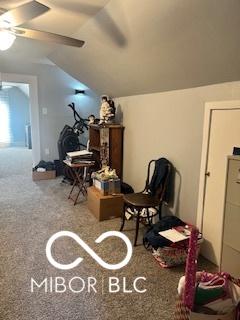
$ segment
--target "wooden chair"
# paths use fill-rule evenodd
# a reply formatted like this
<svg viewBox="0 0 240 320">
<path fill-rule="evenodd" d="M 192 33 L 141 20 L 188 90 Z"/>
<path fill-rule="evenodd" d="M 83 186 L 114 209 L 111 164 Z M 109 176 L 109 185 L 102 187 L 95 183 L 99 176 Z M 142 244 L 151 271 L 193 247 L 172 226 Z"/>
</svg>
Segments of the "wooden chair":
<svg viewBox="0 0 240 320">
<path fill-rule="evenodd" d="M 161 219 L 161 209 L 169 179 L 172 166 L 170 162 L 168 162 L 165 175 L 163 177 L 160 185 L 156 190 L 154 195 L 151 195 L 150 190 L 150 175 L 153 164 L 155 170 L 157 160 L 151 160 L 148 165 L 148 169 L 146 183 L 144 190 L 142 192 L 138 193 L 124 194 L 124 208 L 122 216 L 122 221 L 120 231 L 122 231 L 124 227 L 126 218 L 126 211 L 132 216 L 136 217 L 136 227 L 134 245 L 135 247 L 137 244 L 137 240 L 138 236 L 139 226 L 141 215 L 142 210 L 146 208 L 147 219 L 147 223 L 151 226 L 153 216 L 159 214 L 159 219 Z M 156 214 L 150 214 L 149 209 L 154 207 L 156 210 Z M 129 207 L 131 211 L 128 210 Z"/>
</svg>

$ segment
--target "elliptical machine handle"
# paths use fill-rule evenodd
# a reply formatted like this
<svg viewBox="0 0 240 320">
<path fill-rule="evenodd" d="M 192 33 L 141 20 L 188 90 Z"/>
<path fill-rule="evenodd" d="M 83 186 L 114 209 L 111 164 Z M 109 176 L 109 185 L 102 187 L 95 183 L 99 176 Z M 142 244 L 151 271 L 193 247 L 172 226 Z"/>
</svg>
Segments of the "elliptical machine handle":
<svg viewBox="0 0 240 320">
<path fill-rule="evenodd" d="M 72 110 L 73 112 L 75 121 L 79 121 L 81 118 L 77 112 L 75 108 L 75 103 L 72 103 L 68 105 Z M 78 116 L 78 120 L 77 118 Z"/>
<path fill-rule="evenodd" d="M 81 117 L 78 113 L 75 108 L 75 103 L 72 102 L 72 103 L 68 105 L 71 109 L 72 109 L 75 121 L 74 125 L 73 126 L 74 131 L 76 129 L 78 130 L 80 134 L 84 132 L 84 127 L 87 131 L 88 129 L 88 124 L 86 123 L 88 120 L 89 119 L 85 119 L 81 118 Z"/>
</svg>

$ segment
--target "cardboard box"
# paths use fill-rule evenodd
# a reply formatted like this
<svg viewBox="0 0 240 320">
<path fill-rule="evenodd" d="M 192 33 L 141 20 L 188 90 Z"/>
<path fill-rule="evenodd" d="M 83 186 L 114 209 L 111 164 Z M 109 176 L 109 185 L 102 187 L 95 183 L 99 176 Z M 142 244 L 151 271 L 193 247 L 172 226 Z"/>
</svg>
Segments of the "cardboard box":
<svg viewBox="0 0 240 320">
<path fill-rule="evenodd" d="M 97 179 L 93 179 L 93 186 L 95 186 L 101 193 L 101 194 L 105 196 L 106 195 L 117 194 L 121 192 L 121 183 L 120 179 L 113 179 L 105 181 L 101 181 Z"/>
<path fill-rule="evenodd" d="M 35 181 L 44 180 L 55 179 L 56 177 L 56 172 L 55 170 L 51 170 L 51 171 L 40 172 L 34 171 L 32 173 L 32 180 Z"/>
<path fill-rule="evenodd" d="M 99 190 L 93 186 L 87 189 L 88 193 L 88 207 L 89 209 L 98 220 L 99 221 L 108 220 L 114 218 L 120 217 L 122 215 L 124 203 L 123 200 L 123 195 L 121 194 L 115 195 L 111 195 L 103 196 Z"/>
</svg>

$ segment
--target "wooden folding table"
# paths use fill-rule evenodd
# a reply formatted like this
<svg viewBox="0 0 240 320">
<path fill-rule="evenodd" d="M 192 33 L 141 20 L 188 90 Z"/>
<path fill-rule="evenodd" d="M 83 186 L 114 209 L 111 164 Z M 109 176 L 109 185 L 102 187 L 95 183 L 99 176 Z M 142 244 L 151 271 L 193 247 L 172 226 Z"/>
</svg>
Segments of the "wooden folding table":
<svg viewBox="0 0 240 320">
<path fill-rule="evenodd" d="M 94 165 L 94 163 L 72 163 L 66 160 L 62 161 L 70 168 L 70 173 L 72 176 L 73 180 L 73 184 L 69 194 L 68 199 L 71 199 L 74 203 L 75 206 L 76 204 L 80 194 L 81 192 L 85 197 L 87 193 L 87 180 L 86 182 L 89 167 L 95 166 Z M 75 197 L 72 196 L 73 192 L 75 188 L 79 189 Z"/>
</svg>

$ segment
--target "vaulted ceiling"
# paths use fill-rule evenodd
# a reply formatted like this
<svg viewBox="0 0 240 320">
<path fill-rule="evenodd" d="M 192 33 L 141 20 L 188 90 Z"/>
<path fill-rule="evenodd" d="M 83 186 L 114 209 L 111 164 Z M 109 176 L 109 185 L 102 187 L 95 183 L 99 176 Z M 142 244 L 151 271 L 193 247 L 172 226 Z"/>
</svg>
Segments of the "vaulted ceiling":
<svg viewBox="0 0 240 320">
<path fill-rule="evenodd" d="M 236 80 L 240 80 L 240 41 L 239 37 L 240 23 L 240 0 L 149 0 L 145 1 L 133 0 L 112 0 L 108 1 L 98 0 L 41 0 L 53 9 L 40 17 L 31 21 L 28 25 L 39 29 L 71 35 L 86 41 L 85 47 L 78 49 L 69 47 L 44 45 L 33 41 L 20 39 L 5 55 L 23 54 L 30 58 L 34 55 L 38 58 L 48 57 L 52 61 L 76 78 L 90 87 L 100 94 L 105 93 L 115 96 L 121 96 L 163 91 L 191 87 Z M 0 1 L 0 7 L 5 2 L 5 6 L 13 1 Z"/>
</svg>

